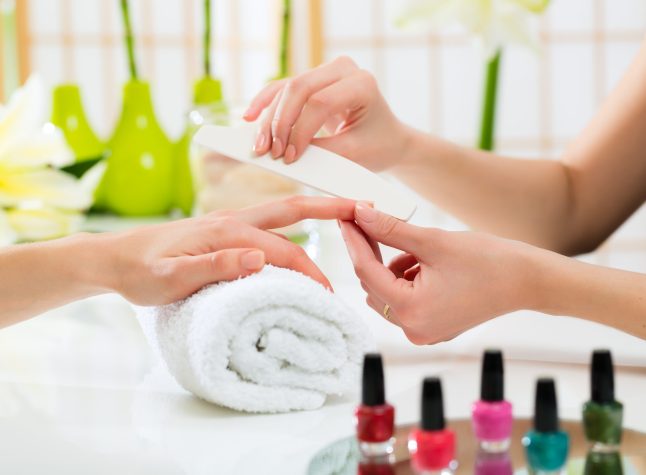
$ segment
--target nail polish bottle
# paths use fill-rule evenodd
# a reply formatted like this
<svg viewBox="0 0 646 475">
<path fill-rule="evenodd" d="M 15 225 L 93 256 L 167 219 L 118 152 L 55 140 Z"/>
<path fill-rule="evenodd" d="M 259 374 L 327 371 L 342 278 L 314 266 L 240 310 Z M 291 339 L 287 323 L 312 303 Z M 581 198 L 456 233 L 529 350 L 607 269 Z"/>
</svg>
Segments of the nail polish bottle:
<svg viewBox="0 0 646 475">
<path fill-rule="evenodd" d="M 569 445 L 569 437 L 567 433 L 561 430 L 559 425 L 555 386 L 554 380 L 550 378 L 540 378 L 536 385 L 535 408 L 533 427 L 523 438 L 522 442 L 525 447 L 527 461 L 532 473 L 538 475 L 559 474 L 566 463 Z"/>
<path fill-rule="evenodd" d="M 591 366 L 591 399 L 583 405 L 583 420 L 586 437 L 591 446 L 591 451 L 604 452 L 610 452 L 618 450 L 621 440 L 622 430 L 623 404 L 615 400 L 614 391 L 614 373 L 611 353 L 607 350 L 597 350 L 593 352 Z"/>
<path fill-rule="evenodd" d="M 586 457 L 583 474 L 586 475 L 623 475 L 623 465 L 621 455 L 617 452 L 602 453 L 602 452 L 589 451 Z"/>
<path fill-rule="evenodd" d="M 409 436 L 408 447 L 411 457 L 412 467 L 417 474 L 452 474 L 457 465 L 455 461 L 455 434 L 451 429 L 447 429 L 444 416 L 441 381 L 436 377 L 424 378 L 422 391 L 421 410 L 421 420 L 420 427 L 412 431 Z"/>
<path fill-rule="evenodd" d="M 357 475 L 396 475 L 396 469 L 391 463 L 387 462 L 375 462 L 371 460 L 360 462 L 357 471 Z"/>
<path fill-rule="evenodd" d="M 513 468 L 510 457 L 508 452 L 487 452 L 481 449 L 478 453 L 476 458 L 474 470 L 474 475 L 513 475 Z"/>
<path fill-rule="evenodd" d="M 380 354 L 365 354 L 364 361 L 362 383 L 362 401 L 355 411 L 355 422 L 359 446 L 362 457 L 367 458 L 389 456 L 394 450 L 394 407 L 386 402 L 385 397 L 384 376 L 382 359 Z"/>
<path fill-rule="evenodd" d="M 481 389 L 480 400 L 474 403 L 472 410 L 472 422 L 475 435 L 480 444 L 481 450 L 492 453 L 505 451 L 509 448 L 512 429 L 512 404 L 504 399 L 504 374 L 502 353 L 498 350 L 486 350 L 482 359 L 481 382 Z"/>
</svg>

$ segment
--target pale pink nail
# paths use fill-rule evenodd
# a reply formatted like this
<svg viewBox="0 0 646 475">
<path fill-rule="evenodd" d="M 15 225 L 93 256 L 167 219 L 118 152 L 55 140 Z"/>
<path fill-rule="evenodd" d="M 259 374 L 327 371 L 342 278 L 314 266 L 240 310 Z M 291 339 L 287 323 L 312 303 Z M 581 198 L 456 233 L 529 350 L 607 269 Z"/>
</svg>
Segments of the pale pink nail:
<svg viewBox="0 0 646 475">
<path fill-rule="evenodd" d="M 262 131 L 258 133 L 255 144 L 253 148 L 253 151 L 257 153 L 262 153 L 263 150 L 266 143 L 266 135 Z"/>
<path fill-rule="evenodd" d="M 279 138 L 275 137 L 274 137 L 273 141 L 272 150 L 271 149 L 273 158 L 277 158 L 281 155 L 282 149 L 282 144 Z"/>
<path fill-rule="evenodd" d="M 286 163 L 290 163 L 294 161 L 296 156 L 296 150 L 294 145 L 293 144 L 289 144 L 286 149 L 285 152 L 284 156 L 285 160 Z"/>
</svg>

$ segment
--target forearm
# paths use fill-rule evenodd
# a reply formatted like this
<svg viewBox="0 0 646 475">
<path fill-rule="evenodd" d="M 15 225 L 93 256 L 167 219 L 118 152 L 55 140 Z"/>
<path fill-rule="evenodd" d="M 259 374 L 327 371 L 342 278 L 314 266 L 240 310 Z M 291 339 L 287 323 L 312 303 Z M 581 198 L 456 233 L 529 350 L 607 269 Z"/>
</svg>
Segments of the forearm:
<svg viewBox="0 0 646 475">
<path fill-rule="evenodd" d="M 571 226 L 571 201 L 568 171 L 562 163 L 549 160 L 525 160 L 505 158 L 480 151 L 468 149 L 429 135 L 409 129 L 405 153 L 398 165 L 392 170 L 393 174 L 442 208 L 461 219 L 473 228 L 493 233 L 497 235 L 523 241 L 542 247 L 568 253 L 573 241 Z"/>
<path fill-rule="evenodd" d="M 586 263 L 543 250 L 537 250 L 530 259 L 527 268 L 533 272 L 532 284 L 525 295 L 528 308 L 553 315 L 563 315 L 577 317 L 608 325 L 646 340 L 646 275 L 599 266 Z"/>
<path fill-rule="evenodd" d="M 100 264 L 104 250 L 100 244 L 102 237 L 97 235 L 80 234 L 62 239 L 42 243 L 18 245 L 0 251 L 0 327 L 4 327 L 32 317 L 49 309 L 60 306 L 75 300 L 99 294 L 107 291 L 101 280 L 107 270 Z"/>
</svg>

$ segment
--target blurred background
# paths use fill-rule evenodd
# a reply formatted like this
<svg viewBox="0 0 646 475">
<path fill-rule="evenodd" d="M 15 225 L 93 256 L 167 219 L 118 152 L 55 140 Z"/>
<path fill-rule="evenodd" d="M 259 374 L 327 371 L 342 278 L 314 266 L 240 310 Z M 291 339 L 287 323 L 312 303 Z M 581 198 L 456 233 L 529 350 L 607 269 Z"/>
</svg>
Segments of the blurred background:
<svg viewBox="0 0 646 475">
<path fill-rule="evenodd" d="M 614 87 L 639 47 L 646 28 L 646 4 L 641 0 L 552 0 L 543 14 L 534 16 L 529 24 L 537 40 L 534 46 L 511 45 L 505 48 L 500 74 L 496 144 L 497 151 L 525 158 L 544 157 L 556 158 L 590 118 L 608 92 Z M 398 28 L 395 23 L 404 2 L 393 0 L 294 0 L 291 5 L 289 52 L 289 74 L 297 73 L 340 55 L 350 55 L 359 65 L 375 74 L 384 93 L 398 116 L 416 127 L 468 145 L 476 143 L 484 72 L 482 52 L 474 47 L 472 37 L 456 27 L 438 31 L 421 31 Z M 0 77 L 0 99 L 6 100 L 11 90 L 33 73 L 38 73 L 49 88 L 66 81 L 79 84 L 88 119 L 101 138 L 110 136 L 121 109 L 121 85 L 129 78 L 118 0 L 2 0 L 2 73 Z M 140 76 L 150 82 L 157 118 L 171 140 L 181 138 L 191 105 L 191 86 L 201 73 L 202 0 L 132 0 L 130 4 Z M 233 111 L 241 108 L 277 71 L 283 0 L 214 0 L 211 14 L 213 43 L 210 53 L 214 75 L 222 80 L 224 99 Z M 646 216 L 642 210 L 596 253 L 585 258 L 602 264 L 642 271 L 646 268 Z M 434 211 L 428 220 L 447 220 Z"/>
</svg>

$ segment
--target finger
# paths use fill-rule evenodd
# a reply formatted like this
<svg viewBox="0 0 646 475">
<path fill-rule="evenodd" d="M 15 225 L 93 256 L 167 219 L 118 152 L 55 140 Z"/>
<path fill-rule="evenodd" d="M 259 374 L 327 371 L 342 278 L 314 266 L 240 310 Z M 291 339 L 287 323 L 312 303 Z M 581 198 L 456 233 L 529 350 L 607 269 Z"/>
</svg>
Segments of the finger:
<svg viewBox="0 0 646 475">
<path fill-rule="evenodd" d="M 277 93 L 263 118 L 261 119 L 260 124 L 254 144 L 253 149 L 254 153 L 259 156 L 267 153 L 270 151 L 272 143 L 271 122 L 272 118 L 274 115 L 282 93 L 282 90 Z"/>
<path fill-rule="evenodd" d="M 285 161 L 289 163 L 299 158 L 317 133 L 326 123 L 330 118 L 349 111 L 355 111 L 365 105 L 368 99 L 369 90 L 365 84 L 368 74 L 360 70 L 350 76 L 346 77 L 311 95 L 302 107 L 302 111 L 286 134 L 288 138 L 287 146 L 293 146 L 293 154 L 285 152 Z"/>
<path fill-rule="evenodd" d="M 401 326 L 395 315 L 393 310 L 391 309 L 388 314 L 387 318 L 384 313 L 385 305 L 383 302 L 373 295 L 368 294 L 366 299 L 366 303 L 377 313 L 385 320 L 397 326 L 401 327 Z"/>
<path fill-rule="evenodd" d="M 355 223 L 344 221 L 339 224 L 357 277 L 370 288 L 376 297 L 396 308 L 403 302 L 408 301 L 412 288 L 410 283 L 401 279 L 397 279 L 393 273 L 377 260 L 369 244 L 363 236 Z"/>
<path fill-rule="evenodd" d="M 289 241 L 234 219 L 215 220 L 211 225 L 209 239 L 212 247 L 217 247 L 217 250 L 230 248 L 251 247 L 264 251 L 266 262 L 279 267 L 292 269 L 310 277 L 331 290 L 331 286 L 328 280 L 309 257 L 303 248 Z"/>
<path fill-rule="evenodd" d="M 420 264 L 415 266 L 409 269 L 404 272 L 403 278 L 409 281 L 414 281 L 417 276 L 421 270 Z"/>
<path fill-rule="evenodd" d="M 288 79 L 280 79 L 282 80 L 273 81 L 264 87 L 252 100 L 249 106 L 242 116 L 247 121 L 252 121 L 256 120 L 262 111 L 271 104 L 275 97 L 285 84 Z"/>
<path fill-rule="evenodd" d="M 416 257 L 408 253 L 403 253 L 394 257 L 389 263 L 388 268 L 399 278 L 404 277 L 404 273 L 412 267 L 416 265 L 418 262 Z"/>
<path fill-rule="evenodd" d="M 283 89 L 280 101 L 272 122 L 272 133 L 273 139 L 272 154 L 275 158 L 281 156 L 285 153 L 291 129 L 301 113 L 305 104 L 312 95 L 351 74 L 358 68 L 349 58 L 339 58 L 331 62 L 316 68 L 288 81 Z"/>
<path fill-rule="evenodd" d="M 255 273 L 262 269 L 265 264 L 265 254 L 261 250 L 249 248 L 237 248 L 233 249 L 225 249 L 210 253 L 196 256 L 188 256 L 176 258 L 176 271 L 181 275 L 182 279 L 193 291 L 215 282 L 232 280 Z"/>
<path fill-rule="evenodd" d="M 281 200 L 243 209 L 232 213 L 236 219 L 262 229 L 276 229 L 290 225 L 306 219 L 330 219 L 353 220 L 355 201 L 341 198 L 294 196 Z"/>
<path fill-rule="evenodd" d="M 358 225 L 365 233 L 368 236 L 383 244 L 414 254 L 418 256 L 429 248 L 427 241 L 430 236 L 430 230 L 423 230 L 422 228 L 408 224 L 389 215 L 385 214 L 362 202 L 358 202 L 355 208 L 355 219 Z M 424 231 L 429 231 L 429 236 L 424 237 Z"/>
</svg>

